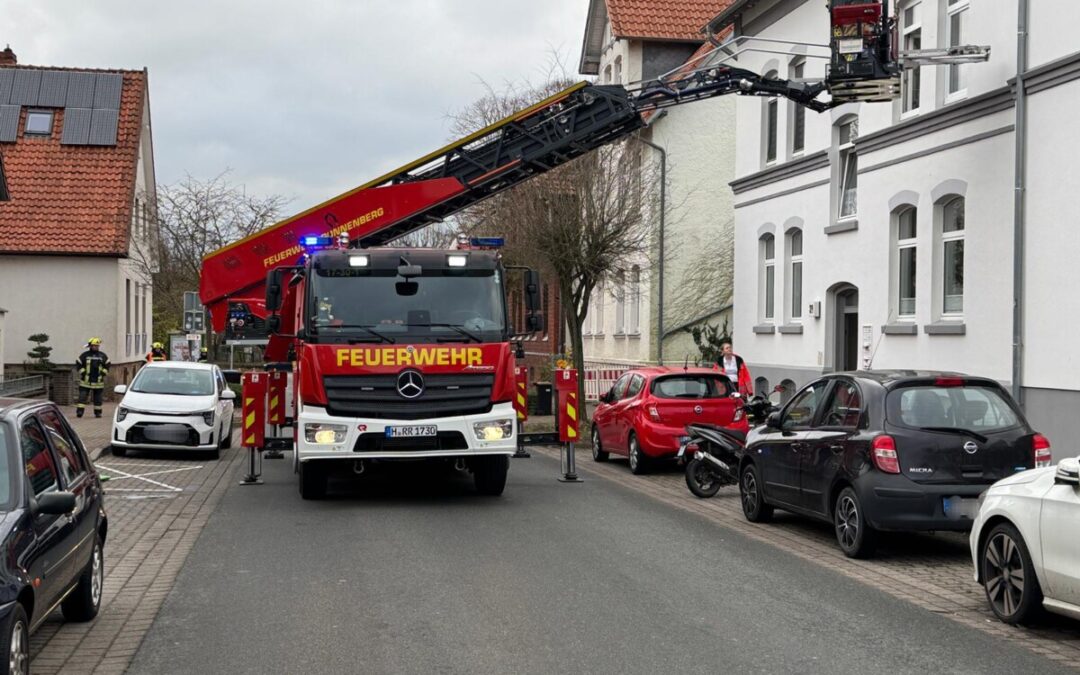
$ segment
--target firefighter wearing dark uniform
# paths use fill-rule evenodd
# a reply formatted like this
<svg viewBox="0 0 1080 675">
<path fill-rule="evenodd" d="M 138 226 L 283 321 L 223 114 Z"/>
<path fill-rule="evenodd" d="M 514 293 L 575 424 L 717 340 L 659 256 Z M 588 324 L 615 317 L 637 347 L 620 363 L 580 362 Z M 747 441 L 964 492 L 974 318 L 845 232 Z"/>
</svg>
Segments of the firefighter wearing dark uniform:
<svg viewBox="0 0 1080 675">
<path fill-rule="evenodd" d="M 152 345 L 152 350 L 147 354 L 146 361 L 148 363 L 158 361 L 163 361 L 167 360 L 167 355 L 161 342 L 154 342 Z"/>
<path fill-rule="evenodd" d="M 79 394 L 76 409 L 77 418 L 83 417 L 87 401 L 92 397 L 95 417 L 102 418 L 102 407 L 103 393 L 110 363 L 106 354 L 100 350 L 101 340 L 95 337 L 88 340 L 87 349 L 78 358 L 76 363 L 79 376 Z"/>
<path fill-rule="evenodd" d="M 202 347 L 199 354 L 198 362 L 208 362 L 208 348 Z"/>
</svg>

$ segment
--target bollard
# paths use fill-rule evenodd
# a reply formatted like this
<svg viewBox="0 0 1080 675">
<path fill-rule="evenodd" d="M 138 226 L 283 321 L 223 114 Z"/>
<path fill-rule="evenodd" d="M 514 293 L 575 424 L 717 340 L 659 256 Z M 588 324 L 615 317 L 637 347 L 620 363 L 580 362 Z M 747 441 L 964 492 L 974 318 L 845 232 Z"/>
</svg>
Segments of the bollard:
<svg viewBox="0 0 1080 675">
<path fill-rule="evenodd" d="M 268 441 L 264 445 L 263 459 L 282 459 L 284 456 L 282 451 L 281 426 L 285 421 L 286 399 L 286 393 L 288 374 L 282 371 L 273 371 L 266 374 L 268 378 L 267 393 L 267 423 L 272 427 L 273 433 L 272 443 Z"/>
<path fill-rule="evenodd" d="M 532 455 L 525 450 L 523 437 L 524 429 L 524 424 L 528 416 L 527 402 L 528 370 L 523 366 L 515 366 L 515 387 L 514 408 L 517 414 L 517 448 L 513 458 L 528 458 Z"/>
<path fill-rule="evenodd" d="M 256 457 L 261 450 L 265 439 L 265 425 L 267 378 L 266 373 L 251 372 L 243 374 L 242 385 L 242 418 L 241 445 L 249 450 L 249 473 L 240 481 L 240 485 L 258 485 L 263 483 L 260 478 L 261 458 L 257 470 Z"/>
<path fill-rule="evenodd" d="M 576 475 L 575 452 L 575 444 L 579 437 L 578 376 L 577 371 L 573 369 L 562 369 L 556 371 L 556 388 L 558 393 L 559 429 L 560 440 L 563 444 L 562 457 L 562 476 L 557 479 L 561 482 L 575 483 L 583 481 Z"/>
</svg>

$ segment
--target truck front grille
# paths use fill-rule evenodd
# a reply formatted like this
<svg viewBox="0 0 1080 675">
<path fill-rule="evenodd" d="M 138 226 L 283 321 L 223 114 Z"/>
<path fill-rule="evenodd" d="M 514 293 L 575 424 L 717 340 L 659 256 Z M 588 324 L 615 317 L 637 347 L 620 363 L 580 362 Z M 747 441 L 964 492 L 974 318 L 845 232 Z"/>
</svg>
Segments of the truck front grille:
<svg viewBox="0 0 1080 675">
<path fill-rule="evenodd" d="M 324 380 L 328 403 L 327 410 L 330 415 L 382 419 L 412 420 L 465 415 L 482 414 L 490 411 L 494 374 L 433 374 L 424 376 L 424 392 L 415 399 L 406 399 L 397 390 L 398 375 L 326 376 Z"/>
</svg>

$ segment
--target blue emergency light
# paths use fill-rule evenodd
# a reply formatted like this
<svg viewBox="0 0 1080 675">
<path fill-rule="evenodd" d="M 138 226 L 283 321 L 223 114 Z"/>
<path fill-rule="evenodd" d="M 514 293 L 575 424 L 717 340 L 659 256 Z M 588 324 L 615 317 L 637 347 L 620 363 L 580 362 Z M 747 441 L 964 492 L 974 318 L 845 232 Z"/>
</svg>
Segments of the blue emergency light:
<svg viewBox="0 0 1080 675">
<path fill-rule="evenodd" d="M 328 247 L 334 245 L 334 238 L 330 237 L 310 236 L 304 236 L 301 240 L 302 245 L 307 248 Z"/>
<path fill-rule="evenodd" d="M 470 239 L 470 246 L 480 248 L 500 248 L 504 246 L 504 237 L 475 237 Z"/>
</svg>

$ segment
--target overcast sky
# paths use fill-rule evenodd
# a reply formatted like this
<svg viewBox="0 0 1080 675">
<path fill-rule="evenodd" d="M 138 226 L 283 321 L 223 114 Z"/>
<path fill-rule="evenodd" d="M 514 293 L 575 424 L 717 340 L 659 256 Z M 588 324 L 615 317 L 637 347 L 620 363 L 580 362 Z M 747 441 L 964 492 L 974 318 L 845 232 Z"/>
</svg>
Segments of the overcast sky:
<svg viewBox="0 0 1080 675">
<path fill-rule="evenodd" d="M 442 145 L 450 139 L 447 115 L 484 94 L 483 81 L 499 86 L 508 81 L 541 80 L 547 71 L 553 49 L 562 55 L 571 73 L 576 73 L 588 0 L 170 0 L 1 0 L 0 44 L 10 44 L 21 64 L 75 67 L 148 69 L 157 182 L 173 183 L 187 174 L 208 179 L 229 167 L 234 181 L 259 194 L 281 194 L 293 199 L 288 210 L 295 212 L 343 192 Z"/>
</svg>

